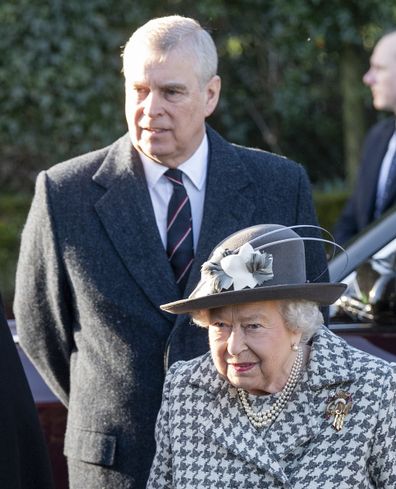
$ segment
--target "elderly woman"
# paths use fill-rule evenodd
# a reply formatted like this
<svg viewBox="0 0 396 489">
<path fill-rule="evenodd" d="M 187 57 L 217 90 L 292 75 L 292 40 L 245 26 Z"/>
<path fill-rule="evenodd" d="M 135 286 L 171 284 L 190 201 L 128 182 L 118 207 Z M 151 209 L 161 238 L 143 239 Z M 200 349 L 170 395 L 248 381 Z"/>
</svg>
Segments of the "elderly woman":
<svg viewBox="0 0 396 489">
<path fill-rule="evenodd" d="M 304 241 L 291 229 L 276 225 L 260 225 L 240 231 L 223 241 L 203 266 L 201 282 L 188 299 L 165 305 L 163 309 L 173 313 L 190 313 L 197 324 L 208 329 L 210 352 L 202 357 L 174 364 L 167 373 L 162 404 L 156 427 L 157 449 L 147 488 L 256 488 L 331 489 L 396 488 L 396 412 L 395 408 L 396 376 L 389 364 L 352 348 L 322 325 L 322 318 L 318 306 L 333 303 L 345 289 L 343 284 L 307 283 L 305 276 Z"/>
</svg>

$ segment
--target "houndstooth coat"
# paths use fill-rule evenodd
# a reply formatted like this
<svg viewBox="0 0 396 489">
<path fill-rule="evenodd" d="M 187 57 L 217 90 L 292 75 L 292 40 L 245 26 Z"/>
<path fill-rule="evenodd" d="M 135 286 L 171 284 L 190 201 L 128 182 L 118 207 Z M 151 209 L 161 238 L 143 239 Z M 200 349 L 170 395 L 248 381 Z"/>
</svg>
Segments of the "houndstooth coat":
<svg viewBox="0 0 396 489">
<path fill-rule="evenodd" d="M 156 428 L 157 449 L 147 488 L 152 489 L 255 488 L 336 489 L 396 488 L 396 375 L 390 364 L 354 349 L 324 327 L 314 335 L 307 367 L 299 384 L 285 409 L 268 429 L 257 430 L 250 424 L 242 409 L 235 389 L 218 376 L 209 353 L 188 362 L 179 362 L 173 365 L 166 378 L 162 405 Z M 327 405 L 341 390 L 352 395 L 352 408 L 339 432 L 332 427 L 334 418 L 325 416 Z"/>
</svg>

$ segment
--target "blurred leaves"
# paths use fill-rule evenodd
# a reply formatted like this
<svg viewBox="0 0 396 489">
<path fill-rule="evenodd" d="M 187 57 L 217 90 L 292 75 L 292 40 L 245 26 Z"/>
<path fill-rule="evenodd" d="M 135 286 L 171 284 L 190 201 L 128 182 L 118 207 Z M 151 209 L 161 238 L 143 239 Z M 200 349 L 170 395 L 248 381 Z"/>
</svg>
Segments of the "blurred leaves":
<svg viewBox="0 0 396 489">
<path fill-rule="evenodd" d="M 20 233 L 26 218 L 31 199 L 31 195 L 26 193 L 11 194 L 3 191 L 0 195 L 0 290 L 8 310 L 10 310 L 14 289 L 14 281 L 17 258 L 19 250 Z"/>
<path fill-rule="evenodd" d="M 33 180 L 37 169 L 46 167 L 68 157 L 109 143 L 125 131 L 123 112 L 123 83 L 121 75 L 120 47 L 127 39 L 131 30 L 139 24 L 145 12 L 140 6 L 136 16 L 136 10 L 130 2 L 126 13 L 102 0 L 81 2 L 56 0 L 31 2 L 24 0 L 19 0 L 0 4 L 1 59 L 0 73 L 2 117 L 0 122 L 1 166 L 2 181 L 7 183 L 17 177 Z M 22 174 L 13 172 L 22 164 L 26 168 Z"/>
<path fill-rule="evenodd" d="M 224 136 L 238 143 L 280 152 L 305 164 L 312 179 L 318 181 L 344 177 L 342 108 L 343 98 L 340 80 L 340 60 L 345 46 L 353 45 L 364 66 L 375 41 L 396 18 L 394 2 L 390 0 L 343 1 L 305 0 L 203 0 L 196 2 L 173 0 L 136 2 L 100 0 L 4 0 L 0 5 L 0 101 L 2 109 L 0 124 L 0 184 L 20 188 L 32 185 L 37 171 L 67 158 L 108 144 L 125 132 L 120 49 L 137 27 L 152 17 L 177 13 L 196 17 L 212 34 L 218 47 L 223 88 L 220 104 L 211 122 Z M 369 93 L 360 86 L 355 89 L 364 94 L 366 111 L 371 117 Z"/>
</svg>

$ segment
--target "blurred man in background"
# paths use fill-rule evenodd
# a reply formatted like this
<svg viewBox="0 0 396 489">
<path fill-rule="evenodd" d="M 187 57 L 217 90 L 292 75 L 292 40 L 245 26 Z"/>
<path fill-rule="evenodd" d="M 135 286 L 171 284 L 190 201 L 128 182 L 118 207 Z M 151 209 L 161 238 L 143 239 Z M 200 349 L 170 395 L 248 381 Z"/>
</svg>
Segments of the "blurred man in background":
<svg viewBox="0 0 396 489">
<path fill-rule="evenodd" d="M 373 104 L 376 110 L 393 112 L 392 116 L 377 123 L 369 132 L 365 140 L 362 152 L 361 162 L 354 191 L 347 203 L 336 225 L 334 233 L 337 243 L 344 244 L 371 222 L 376 219 L 396 202 L 396 142 L 395 123 L 396 103 L 396 30 L 382 37 L 376 45 L 370 60 L 370 68 L 364 76 L 362 81 L 372 90 Z"/>
</svg>

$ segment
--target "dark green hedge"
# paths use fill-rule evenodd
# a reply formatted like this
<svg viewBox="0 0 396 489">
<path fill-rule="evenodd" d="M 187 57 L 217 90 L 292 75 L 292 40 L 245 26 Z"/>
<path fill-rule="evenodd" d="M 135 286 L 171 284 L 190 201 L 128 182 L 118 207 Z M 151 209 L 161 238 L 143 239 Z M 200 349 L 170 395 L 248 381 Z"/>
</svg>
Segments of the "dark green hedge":
<svg viewBox="0 0 396 489">
<path fill-rule="evenodd" d="M 0 4 L 0 103 L 2 114 L 0 121 L 0 184 L 19 188 L 32 185 L 37 171 L 67 158 L 108 144 L 125 131 L 120 49 L 135 28 L 152 17 L 175 13 L 194 16 L 213 33 L 220 55 L 220 72 L 223 78 L 223 91 L 219 109 L 212 119 L 212 124 L 228 138 L 240 144 L 260 147 L 284 154 L 304 164 L 314 182 L 343 177 L 342 95 L 340 91 L 340 58 L 345 44 L 353 45 L 366 64 L 374 39 L 394 18 L 394 0 L 357 0 L 328 2 L 324 0 L 272 0 L 201 0 L 195 3 L 176 0 L 133 2 L 129 0 L 3 0 Z M 368 108 L 371 99 L 366 91 Z"/>
<path fill-rule="evenodd" d="M 347 200 L 348 194 L 345 190 L 335 190 L 337 191 L 325 192 L 314 192 L 314 201 L 320 225 L 331 232 Z"/>
<path fill-rule="evenodd" d="M 19 249 L 20 235 L 27 215 L 31 200 L 31 194 L 15 193 L 12 194 L 4 193 L 0 195 L 0 289 L 7 309 L 7 313 L 10 314 L 14 289 L 15 273 L 16 265 Z"/>
</svg>

